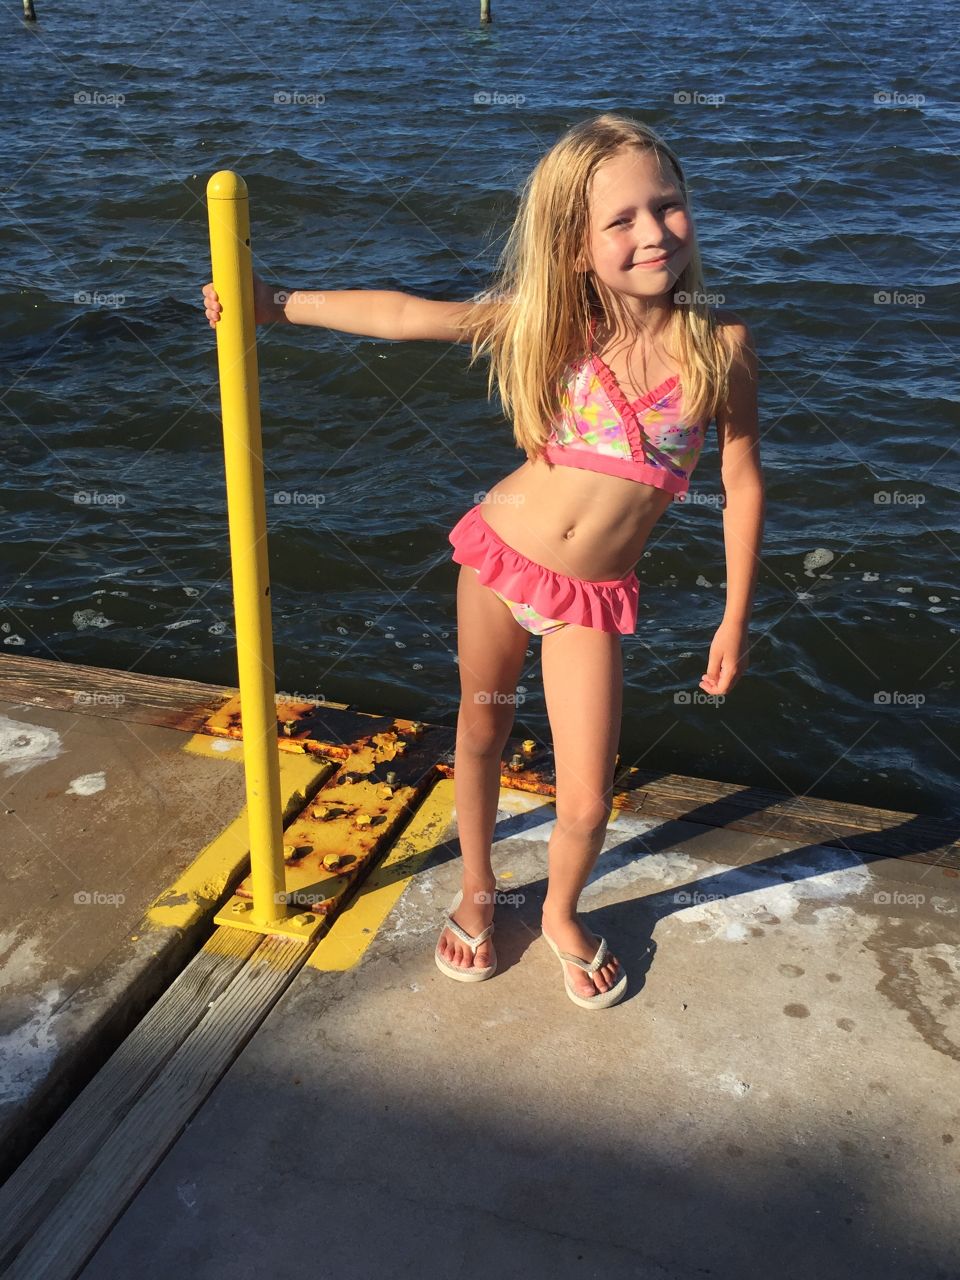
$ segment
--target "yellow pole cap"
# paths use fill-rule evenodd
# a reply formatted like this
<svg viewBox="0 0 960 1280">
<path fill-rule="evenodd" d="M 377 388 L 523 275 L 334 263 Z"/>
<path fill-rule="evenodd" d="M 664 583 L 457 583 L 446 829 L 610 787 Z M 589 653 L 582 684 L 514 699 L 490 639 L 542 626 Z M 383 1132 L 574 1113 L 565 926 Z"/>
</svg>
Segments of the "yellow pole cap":
<svg viewBox="0 0 960 1280">
<path fill-rule="evenodd" d="M 222 170 L 213 174 L 207 183 L 206 192 L 208 199 L 232 200 L 248 199 L 248 189 L 243 177 L 234 171 Z"/>
</svg>

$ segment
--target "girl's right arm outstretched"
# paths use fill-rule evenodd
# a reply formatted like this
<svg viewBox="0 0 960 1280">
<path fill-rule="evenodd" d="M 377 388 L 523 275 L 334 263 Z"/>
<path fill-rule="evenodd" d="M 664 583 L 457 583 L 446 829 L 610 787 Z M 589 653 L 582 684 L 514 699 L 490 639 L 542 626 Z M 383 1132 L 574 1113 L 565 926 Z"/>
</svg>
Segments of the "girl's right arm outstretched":
<svg viewBox="0 0 960 1280">
<path fill-rule="evenodd" d="M 289 291 L 272 288 L 254 275 L 254 310 L 256 324 L 288 323 L 319 326 L 394 341 L 414 340 L 471 341 L 455 324 L 465 319 L 475 307 L 495 304 L 470 300 L 462 302 L 433 301 L 397 291 L 375 290 Z M 212 328 L 218 322 L 223 308 L 210 282 L 202 288 L 206 315 Z"/>
</svg>

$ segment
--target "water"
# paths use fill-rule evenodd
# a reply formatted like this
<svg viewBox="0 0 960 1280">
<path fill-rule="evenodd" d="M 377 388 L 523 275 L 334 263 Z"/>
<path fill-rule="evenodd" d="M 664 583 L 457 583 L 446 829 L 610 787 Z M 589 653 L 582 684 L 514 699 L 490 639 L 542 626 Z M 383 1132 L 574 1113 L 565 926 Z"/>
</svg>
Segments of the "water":
<svg viewBox="0 0 960 1280">
<path fill-rule="evenodd" d="M 671 139 L 688 171 L 709 286 L 750 324 L 760 352 L 762 444 L 769 507 L 749 672 L 721 706 L 699 701 L 698 683 L 723 609 L 725 572 L 716 443 L 712 429 L 687 504 L 667 511 L 642 558 L 639 632 L 627 640 L 622 763 L 879 806 L 952 815 L 960 746 L 956 668 L 960 647 L 957 578 L 957 71 L 935 14 L 915 4 L 819 15 L 806 5 L 645 7 L 495 5 L 492 29 L 480 29 L 476 4 L 291 6 L 281 11 L 250 3 L 76 7 L 40 0 L 35 29 L 8 9 L 1 38 L 7 86 L 1 235 L 4 289 L 1 319 L 4 584 L 0 638 L 18 654 L 236 684 L 215 339 L 202 314 L 200 288 L 210 275 L 204 187 L 214 170 L 237 169 L 250 186 L 256 270 L 281 287 L 398 289 L 434 298 L 466 297 L 485 285 L 525 174 L 566 126 L 601 109 L 633 111 Z M 284 327 L 263 334 L 260 355 L 277 687 L 454 725 L 458 706 L 454 566 L 445 534 L 479 494 L 521 462 L 501 414 L 485 397 L 486 366 L 468 372 L 466 348 L 382 342 L 329 331 Z M 537 643 L 532 641 L 517 731 L 547 736 Z M 477 91 L 503 97 L 478 106 Z M 315 495 L 282 503 L 276 493 Z"/>
</svg>

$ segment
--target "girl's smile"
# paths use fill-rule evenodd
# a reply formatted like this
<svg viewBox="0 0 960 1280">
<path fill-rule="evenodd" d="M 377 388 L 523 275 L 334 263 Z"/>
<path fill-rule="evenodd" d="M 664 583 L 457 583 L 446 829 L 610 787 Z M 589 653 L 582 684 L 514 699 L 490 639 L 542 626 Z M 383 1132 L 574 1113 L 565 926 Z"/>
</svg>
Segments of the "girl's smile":
<svg viewBox="0 0 960 1280">
<path fill-rule="evenodd" d="M 675 250 L 672 250 L 659 257 L 646 261 L 636 262 L 632 264 L 633 268 L 650 269 L 658 269 L 664 267 L 674 254 Z"/>
</svg>

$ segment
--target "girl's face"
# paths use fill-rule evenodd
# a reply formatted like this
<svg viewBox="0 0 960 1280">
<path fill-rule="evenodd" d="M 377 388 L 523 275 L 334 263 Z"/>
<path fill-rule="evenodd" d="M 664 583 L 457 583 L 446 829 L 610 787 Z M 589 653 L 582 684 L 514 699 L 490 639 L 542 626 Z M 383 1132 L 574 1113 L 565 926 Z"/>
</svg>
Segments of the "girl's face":
<svg viewBox="0 0 960 1280">
<path fill-rule="evenodd" d="M 590 194 L 589 264 L 598 280 L 618 294 L 639 299 L 653 298 L 671 290 L 692 256 L 696 234 L 680 188 L 666 160 L 662 175 L 656 152 L 627 147 L 602 163 L 595 172 Z"/>
</svg>

